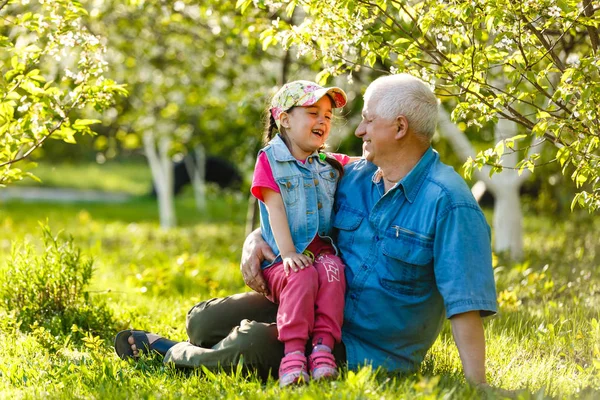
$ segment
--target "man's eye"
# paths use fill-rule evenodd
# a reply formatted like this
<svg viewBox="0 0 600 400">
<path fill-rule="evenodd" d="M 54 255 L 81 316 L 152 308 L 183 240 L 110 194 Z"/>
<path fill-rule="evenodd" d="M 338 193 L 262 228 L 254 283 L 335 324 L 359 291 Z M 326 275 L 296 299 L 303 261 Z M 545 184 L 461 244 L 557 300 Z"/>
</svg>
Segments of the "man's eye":
<svg viewBox="0 0 600 400">
<path fill-rule="evenodd" d="M 330 120 L 333 118 L 330 116 L 325 116 L 326 119 Z"/>
</svg>

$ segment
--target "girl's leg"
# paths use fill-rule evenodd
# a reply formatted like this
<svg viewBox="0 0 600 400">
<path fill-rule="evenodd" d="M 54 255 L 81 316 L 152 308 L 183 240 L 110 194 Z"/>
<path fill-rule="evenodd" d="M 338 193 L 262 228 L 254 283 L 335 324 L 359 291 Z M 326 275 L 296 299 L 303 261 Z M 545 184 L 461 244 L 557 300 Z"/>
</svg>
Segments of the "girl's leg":
<svg viewBox="0 0 600 400">
<path fill-rule="evenodd" d="M 315 312 L 314 310 L 318 286 L 318 274 L 314 268 L 306 268 L 297 272 L 291 272 L 286 276 L 282 265 L 274 265 L 263 272 L 268 283 L 273 302 L 279 303 L 277 317 L 278 339 L 285 344 L 285 354 L 297 351 L 304 353 L 306 343 L 313 329 Z"/>
<path fill-rule="evenodd" d="M 313 349 L 309 359 L 309 369 L 314 380 L 335 378 L 338 374 L 335 358 L 332 353 L 335 344 L 341 342 L 341 327 L 343 320 L 344 297 L 345 287 L 344 265 L 338 257 L 331 254 L 321 254 L 315 259 L 314 266 L 318 273 L 319 287 L 317 295 L 315 315 L 315 326 L 313 331 L 312 340 Z"/>
<path fill-rule="evenodd" d="M 269 285 L 273 300 L 279 303 L 279 307 L 277 315 L 277 326 L 279 334 L 279 339 L 284 345 L 284 356 L 280 363 L 279 372 L 280 386 L 284 387 L 291 384 L 308 381 L 307 360 L 305 353 L 305 347 L 314 323 L 314 307 L 316 298 L 318 279 L 316 270 L 312 267 L 293 272 L 286 276 L 282 265 L 276 265 L 264 271 L 264 275 Z"/>
<path fill-rule="evenodd" d="M 318 281 L 319 285 L 316 298 L 315 321 L 314 328 L 312 334 L 312 342 L 313 346 L 320 345 L 326 345 L 329 349 L 333 349 L 334 345 L 341 341 L 341 326 L 343 321 L 345 284 L 344 265 L 340 258 L 332 254 L 322 254 L 316 257 L 314 264 L 316 270 L 318 274 Z"/>
</svg>

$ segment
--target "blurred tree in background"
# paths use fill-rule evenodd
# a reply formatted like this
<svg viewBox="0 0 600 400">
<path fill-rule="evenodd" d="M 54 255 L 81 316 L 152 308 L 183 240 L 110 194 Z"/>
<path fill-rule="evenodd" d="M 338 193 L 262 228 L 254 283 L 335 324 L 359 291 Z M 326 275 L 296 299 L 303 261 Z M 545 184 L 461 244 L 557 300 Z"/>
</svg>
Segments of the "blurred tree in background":
<svg viewBox="0 0 600 400">
<path fill-rule="evenodd" d="M 73 119 L 74 111 L 92 107 L 99 111 L 107 109 L 116 94 L 126 94 L 124 88 L 113 81 L 105 78 L 107 62 L 103 59 L 105 49 L 99 38 L 85 27 L 86 11 L 78 1 L 47 0 L 42 2 L 18 1 L 0 1 L 0 60 L 2 64 L 0 82 L 0 186 L 33 175 L 25 171 L 32 166 L 25 162 L 32 154 L 50 138 L 74 143 L 76 133 L 91 133 L 89 125 L 97 121 L 85 119 Z"/>
<path fill-rule="evenodd" d="M 324 80 L 331 74 L 352 73 L 363 65 L 393 72 L 402 70 L 414 74 L 435 85 L 438 95 L 451 99 L 453 120 L 480 127 L 504 119 L 517 125 L 518 134 L 509 138 L 504 137 L 488 150 L 479 152 L 466 166 L 468 173 L 475 167 L 490 166 L 490 174 L 503 170 L 503 155 L 516 151 L 525 155 L 515 167 L 521 171 L 549 162 L 559 162 L 564 172 L 581 188 L 574 199 L 575 203 L 592 210 L 600 207 L 599 123 L 600 85 L 598 50 L 599 1 L 547 0 L 519 3 L 489 0 L 441 2 L 428 0 L 411 2 L 368 0 L 330 2 L 326 0 L 251 1 L 239 0 L 238 6 L 275 7 L 290 12 L 300 5 L 306 14 L 301 23 L 292 26 L 282 21 L 263 32 L 263 41 L 268 45 L 280 43 L 286 48 L 294 44 L 300 53 L 310 53 L 322 59 L 326 67 L 321 75 Z M 554 147 L 553 158 L 541 159 L 537 147 L 542 141 Z"/>
<path fill-rule="evenodd" d="M 591 1 L 529 1 L 517 4 L 507 1 L 455 1 L 451 2 L 425 1 L 339 1 L 315 0 L 261 1 L 239 0 L 238 7 L 276 8 L 290 13 L 299 8 L 304 16 L 296 25 L 280 21 L 261 33 L 265 45 L 281 44 L 284 49 L 292 46 L 301 54 L 308 54 L 323 60 L 322 83 L 333 75 L 347 74 L 350 78 L 365 67 L 383 73 L 409 72 L 431 83 L 442 102 L 440 131 L 460 158 L 467 161 L 464 165 L 467 177 L 474 172 L 481 183 L 493 192 L 496 199 L 494 217 L 495 251 L 508 251 L 515 259 L 523 255 L 522 220 L 519 192 L 529 173 L 539 165 L 559 164 L 563 174 L 570 177 L 578 188 L 571 203 L 593 211 L 600 207 L 600 142 L 599 121 L 600 85 L 598 47 L 599 3 Z M 452 111 L 452 124 L 445 109 Z"/>
</svg>

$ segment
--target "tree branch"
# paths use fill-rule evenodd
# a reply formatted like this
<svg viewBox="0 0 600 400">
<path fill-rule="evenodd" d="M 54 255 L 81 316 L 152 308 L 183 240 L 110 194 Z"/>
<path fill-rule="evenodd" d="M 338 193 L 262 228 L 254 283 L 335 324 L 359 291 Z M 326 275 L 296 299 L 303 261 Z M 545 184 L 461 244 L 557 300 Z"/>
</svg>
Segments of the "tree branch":
<svg viewBox="0 0 600 400">
<path fill-rule="evenodd" d="M 0 163 L 0 167 L 2 167 L 13 164 L 22 160 L 26 158 L 34 151 L 38 148 L 57 130 L 61 127 L 66 118 L 66 117 L 60 121 L 52 130 L 50 130 L 48 134 L 41 139 L 35 144 L 26 152 L 21 156 L 14 159 L 1 164 Z"/>
<path fill-rule="evenodd" d="M 599 41 L 597 28 L 594 26 L 586 26 L 589 34 L 592 47 L 594 54 L 597 54 L 598 47 Z M 594 15 L 595 11 L 590 0 L 583 0 L 583 12 L 586 17 L 591 17 Z"/>
<path fill-rule="evenodd" d="M 526 27 L 528 29 L 535 35 L 547 51 L 546 55 L 549 54 L 557 67 L 560 71 L 564 73 L 565 68 L 561 59 L 555 54 L 553 50 L 554 46 L 549 43 L 541 32 L 537 30 L 535 26 L 531 22 L 527 22 Z M 524 15 L 523 18 L 526 22 L 527 20 Z"/>
</svg>

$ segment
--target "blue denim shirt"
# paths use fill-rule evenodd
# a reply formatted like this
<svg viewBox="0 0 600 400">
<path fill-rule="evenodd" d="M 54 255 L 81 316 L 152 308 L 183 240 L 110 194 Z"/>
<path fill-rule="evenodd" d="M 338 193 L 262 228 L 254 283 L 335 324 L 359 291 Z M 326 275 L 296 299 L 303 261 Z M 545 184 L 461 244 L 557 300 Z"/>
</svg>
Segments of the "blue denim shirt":
<svg viewBox="0 0 600 400">
<path fill-rule="evenodd" d="M 484 316 L 495 313 L 497 309 L 495 285 L 491 260 L 490 229 L 481 210 L 463 179 L 451 168 L 440 161 L 437 152 L 429 148 L 415 167 L 402 180 L 385 194 L 383 181 L 375 183 L 376 166 L 364 160 L 349 165 L 338 187 L 333 225 L 337 232 L 337 247 L 346 267 L 347 288 L 342 339 L 345 345 L 349 367 L 354 368 L 366 363 L 392 370 L 410 371 L 417 368 L 439 333 L 444 319 L 460 313 L 477 310 Z"/>
<path fill-rule="evenodd" d="M 308 157 L 304 163 L 295 159 L 279 135 L 276 135 L 262 151 L 266 154 L 276 182 L 281 192 L 293 242 L 298 253 L 302 253 L 317 235 L 331 241 L 331 219 L 333 204 L 339 173 L 328 163 L 320 159 L 316 151 Z M 262 236 L 278 257 L 272 262 L 264 261 L 261 266 L 264 269 L 282 260 L 269 222 L 267 207 L 260 201 L 259 205 Z"/>
</svg>

